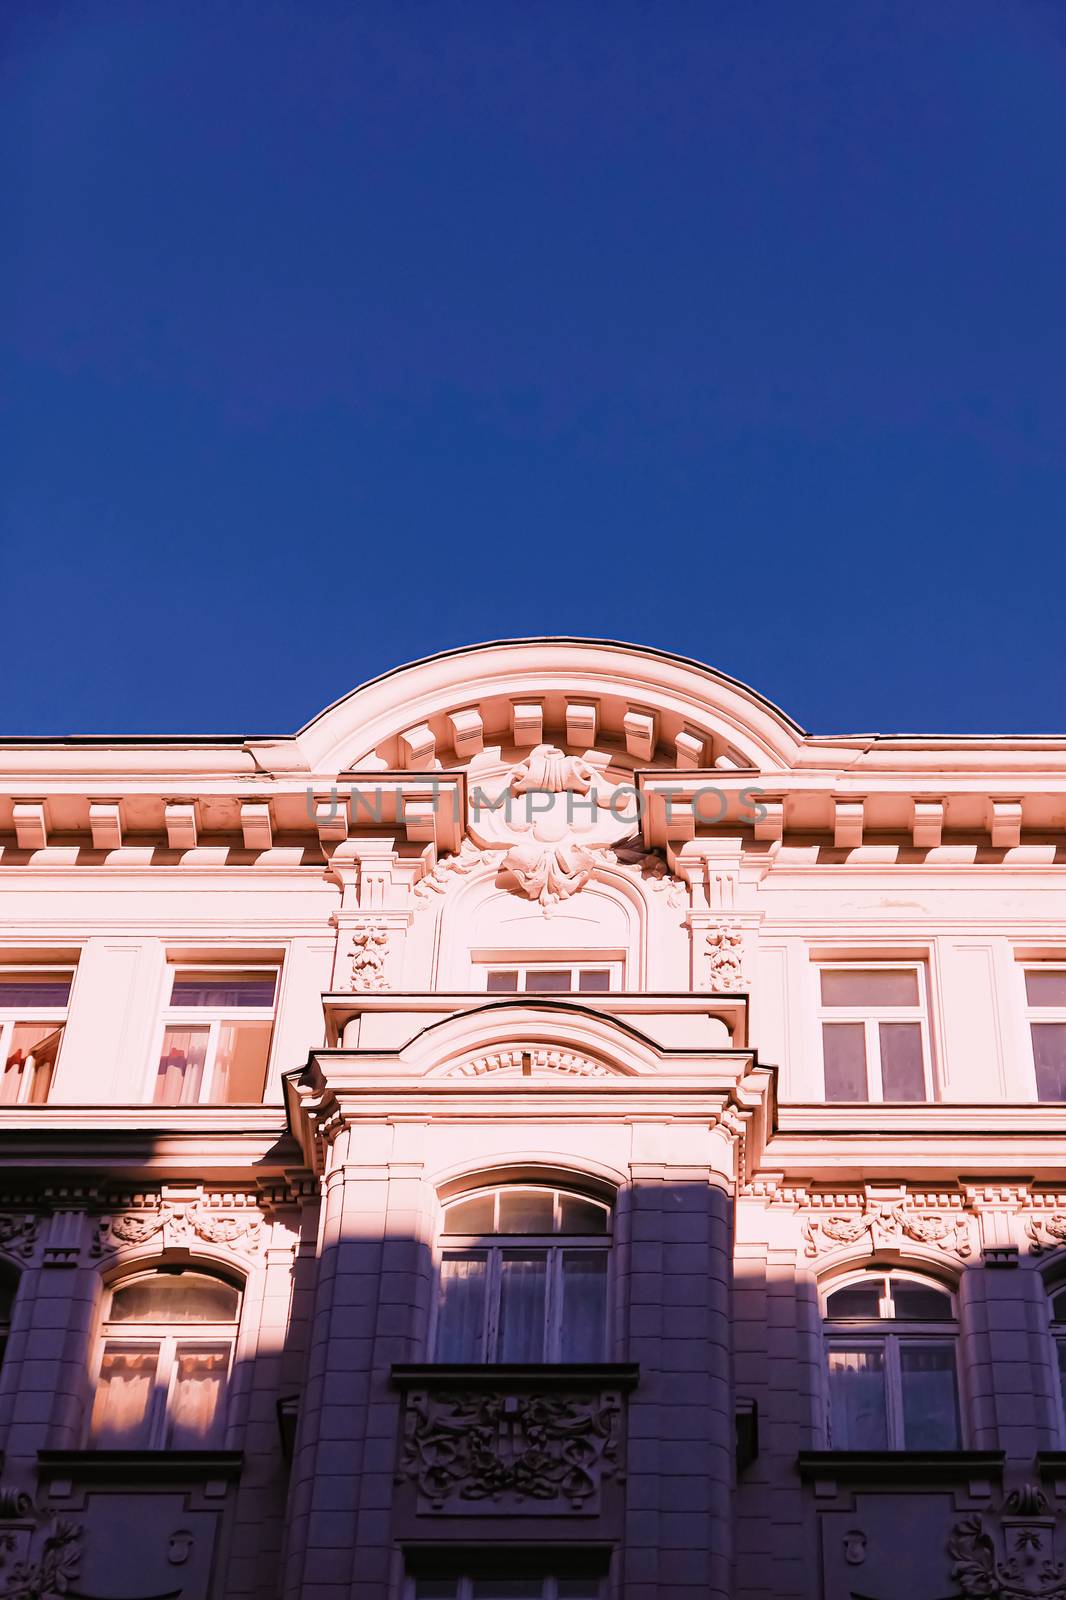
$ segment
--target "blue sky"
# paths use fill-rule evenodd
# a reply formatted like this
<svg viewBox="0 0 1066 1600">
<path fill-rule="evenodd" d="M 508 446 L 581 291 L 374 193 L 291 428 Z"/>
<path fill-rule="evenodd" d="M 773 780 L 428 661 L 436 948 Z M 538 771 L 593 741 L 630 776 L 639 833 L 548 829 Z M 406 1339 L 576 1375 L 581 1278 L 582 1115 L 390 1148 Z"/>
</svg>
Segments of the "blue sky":
<svg viewBox="0 0 1066 1600">
<path fill-rule="evenodd" d="M 1 25 L 0 137 L 4 202 L 2 547 L 7 644 L 0 732 L 288 732 L 365 677 L 442 647 L 509 635 L 575 633 L 637 640 L 701 658 L 755 685 L 811 730 L 1065 731 L 1063 585 L 1066 574 L 1066 12 L 1056 0 L 803 0 L 386 3 L 8 0 Z"/>
</svg>

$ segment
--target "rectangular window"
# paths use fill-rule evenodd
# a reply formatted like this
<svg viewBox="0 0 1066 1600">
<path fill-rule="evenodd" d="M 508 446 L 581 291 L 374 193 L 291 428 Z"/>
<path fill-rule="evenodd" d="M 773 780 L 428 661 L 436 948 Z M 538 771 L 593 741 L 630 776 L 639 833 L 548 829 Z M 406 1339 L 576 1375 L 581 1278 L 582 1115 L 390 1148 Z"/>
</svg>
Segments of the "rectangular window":
<svg viewBox="0 0 1066 1600">
<path fill-rule="evenodd" d="M 607 1314 L 608 1251 L 590 1247 L 505 1248 L 492 1246 L 476 1250 L 446 1250 L 442 1259 L 434 1360 L 441 1362 L 492 1362 L 509 1363 L 602 1362 L 605 1358 Z"/>
<path fill-rule="evenodd" d="M 953 1342 L 888 1337 L 879 1341 L 833 1342 L 827 1351 L 829 1384 L 829 1437 L 831 1448 L 843 1450 L 958 1450 L 960 1430 Z"/>
<path fill-rule="evenodd" d="M 1066 967 L 1029 968 L 1025 972 L 1026 998 L 1033 1051 L 1037 1098 L 1040 1102 L 1066 1101 Z"/>
<path fill-rule="evenodd" d="M 176 968 L 171 969 L 171 989 L 166 1010 L 153 1096 L 155 1103 L 169 1105 L 261 1103 L 263 1097 L 272 1033 L 278 974 L 277 968 Z"/>
<path fill-rule="evenodd" d="M 0 1079 L 0 1105 L 43 1104 L 48 1099 L 62 1041 L 73 974 L 73 969 L 0 967 L 0 1059 L 3 1063 L 3 1073 Z"/>
<path fill-rule="evenodd" d="M 822 966 L 819 971 L 825 1095 L 829 1102 L 922 1102 L 932 1097 L 924 969 L 917 963 L 870 966 Z"/>
<path fill-rule="evenodd" d="M 522 992 L 527 993 L 603 993 L 621 987 L 621 963 L 602 963 L 574 965 L 553 963 L 486 968 L 486 988 L 489 993 L 498 994 Z"/>
</svg>

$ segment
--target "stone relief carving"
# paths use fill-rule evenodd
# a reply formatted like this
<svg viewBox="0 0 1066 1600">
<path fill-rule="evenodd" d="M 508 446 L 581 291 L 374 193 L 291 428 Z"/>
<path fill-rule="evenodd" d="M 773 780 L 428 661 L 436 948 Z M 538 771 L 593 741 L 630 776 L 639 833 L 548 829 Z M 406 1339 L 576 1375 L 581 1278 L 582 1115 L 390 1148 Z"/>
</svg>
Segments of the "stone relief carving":
<svg viewBox="0 0 1066 1600">
<path fill-rule="evenodd" d="M 510 1394 L 476 1391 L 424 1392 L 411 1392 L 406 1403 L 400 1475 L 414 1482 L 427 1509 L 460 1513 L 509 1512 L 514 1508 L 583 1511 L 595 1510 L 603 1480 L 619 1471 L 621 1402 L 618 1393 L 544 1393 Z"/>
<path fill-rule="evenodd" d="M 708 950 L 711 986 L 712 990 L 727 992 L 741 990 L 747 986 L 743 967 L 743 936 L 736 926 L 727 922 L 721 922 L 709 930 L 706 936 Z"/>
<path fill-rule="evenodd" d="M 1066 1566 L 1055 1558 L 1054 1542 L 1055 1520 L 1042 1489 L 1029 1483 L 1007 1495 L 993 1532 L 986 1531 L 985 1518 L 976 1512 L 956 1522 L 947 1546 L 953 1562 L 952 1577 L 959 1583 L 961 1595 L 973 1600 L 1066 1600 Z"/>
<path fill-rule="evenodd" d="M 77 1576 L 81 1557 L 82 1526 L 56 1519 L 40 1544 L 36 1559 L 32 1558 L 33 1548 L 40 1535 L 40 1516 L 29 1495 L 19 1490 L 0 1490 L 0 1595 L 5 1600 L 47 1600 L 68 1594 Z"/>
<path fill-rule="evenodd" d="M 385 972 L 385 965 L 389 949 L 389 930 L 386 924 L 378 921 L 357 925 L 352 931 L 352 945 L 349 964 L 350 986 L 353 991 L 369 991 L 385 989 L 389 987 Z"/>
<path fill-rule="evenodd" d="M 552 1072 L 587 1077 L 605 1077 L 610 1075 L 608 1069 L 601 1063 L 585 1055 L 555 1047 L 536 1046 L 527 1049 L 517 1048 L 490 1053 L 470 1058 L 452 1067 L 444 1075 L 448 1077 L 477 1077 L 498 1072 L 532 1075 L 544 1072 Z"/>
<path fill-rule="evenodd" d="M 867 1236 L 872 1248 L 889 1245 L 898 1245 L 903 1238 L 924 1245 L 934 1245 L 944 1251 L 965 1257 L 973 1253 L 967 1217 L 960 1214 L 913 1210 L 907 1205 L 872 1203 L 858 1213 L 809 1216 L 804 1225 L 805 1255 L 812 1257 L 838 1246 L 853 1244 Z"/>
<path fill-rule="evenodd" d="M 1027 1218 L 1025 1226 L 1026 1233 L 1031 1243 L 1033 1253 L 1041 1253 L 1066 1243 L 1066 1213 L 1057 1212 L 1049 1214 L 1034 1213 Z"/>
<path fill-rule="evenodd" d="M 193 1237 L 209 1243 L 226 1245 L 253 1252 L 260 1248 L 264 1221 L 257 1210 L 228 1212 L 216 1211 L 197 1202 L 185 1207 L 161 1206 L 154 1210 L 120 1213 L 99 1218 L 96 1223 L 92 1253 L 96 1255 L 125 1246 L 137 1247 L 158 1237 L 162 1245 L 187 1245 Z"/>
<path fill-rule="evenodd" d="M 16 1215 L 3 1213 L 0 1217 L 0 1247 L 27 1257 L 32 1255 L 37 1238 L 38 1218 L 31 1214 Z"/>
</svg>

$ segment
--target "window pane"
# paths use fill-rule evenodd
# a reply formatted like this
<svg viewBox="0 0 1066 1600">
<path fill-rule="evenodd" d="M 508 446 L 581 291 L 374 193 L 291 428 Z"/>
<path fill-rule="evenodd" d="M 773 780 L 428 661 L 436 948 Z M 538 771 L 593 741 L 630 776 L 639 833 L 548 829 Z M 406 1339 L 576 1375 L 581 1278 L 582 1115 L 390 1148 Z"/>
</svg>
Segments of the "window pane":
<svg viewBox="0 0 1066 1600">
<path fill-rule="evenodd" d="M 167 1444 L 173 1449 L 209 1447 L 218 1443 L 223 1421 L 222 1404 L 229 1364 L 229 1345 L 219 1344 L 211 1346 L 179 1346 L 176 1355 L 174 1383 L 170 1399 Z"/>
<path fill-rule="evenodd" d="M 823 1024 L 823 1048 L 826 1100 L 832 1102 L 864 1101 L 868 1099 L 864 1024 L 860 1022 Z"/>
<path fill-rule="evenodd" d="M 1032 1006 L 1060 1007 L 1066 1010 L 1066 971 L 1043 971 L 1037 970 L 1026 970 L 1025 978 L 1028 1003 Z"/>
<path fill-rule="evenodd" d="M 487 975 L 487 991 L 491 993 L 496 992 L 518 992 L 518 970 L 507 970 L 505 971 L 490 971 Z"/>
<path fill-rule="evenodd" d="M 473 1197 L 456 1203 L 447 1207 L 444 1217 L 443 1232 L 447 1234 L 484 1234 L 494 1232 L 494 1194 L 487 1194 Z"/>
<path fill-rule="evenodd" d="M 546 1234 L 553 1232 L 554 1193 L 549 1190 L 529 1190 L 510 1189 L 500 1192 L 499 1217 L 499 1233 Z"/>
<path fill-rule="evenodd" d="M 222 1322 L 236 1321 L 240 1296 L 233 1286 L 199 1273 L 181 1272 L 177 1273 L 158 1273 L 117 1287 L 114 1291 L 108 1321 L 113 1322 L 171 1323 Z"/>
<path fill-rule="evenodd" d="M 17 1104 L 23 1079 L 29 1083 L 28 1092 L 22 1092 L 22 1098 L 30 1103 L 42 1104 L 47 1100 L 63 1030 L 51 1023 L 18 1023 L 12 1029 L 8 1054 L 0 1087 L 0 1104 Z"/>
<path fill-rule="evenodd" d="M 945 1450 L 958 1449 L 959 1434 L 953 1347 L 948 1345 L 928 1346 L 901 1341 L 900 1358 L 904 1420 L 904 1447 L 908 1449 Z"/>
<path fill-rule="evenodd" d="M 876 1277 L 860 1283 L 848 1285 L 829 1294 L 826 1301 L 826 1316 L 830 1319 L 852 1319 L 877 1320 L 881 1317 L 880 1302 L 883 1292 L 883 1279 Z"/>
<path fill-rule="evenodd" d="M 545 1358 L 545 1324 L 547 1261 L 546 1253 L 526 1254 L 506 1252 L 501 1261 L 499 1320 L 495 1360 L 502 1362 L 542 1362 Z"/>
<path fill-rule="evenodd" d="M 868 969 L 823 969 L 821 973 L 822 1004 L 826 1006 L 842 1006 L 878 1009 L 885 1007 L 904 1006 L 916 1007 L 920 1003 L 917 971 L 913 969 L 872 968 Z"/>
<path fill-rule="evenodd" d="M 1060 1387 L 1062 1395 L 1064 1415 L 1066 1415 L 1066 1340 L 1056 1340 Z"/>
<path fill-rule="evenodd" d="M 219 1039 L 211 1090 L 211 1099 L 219 1104 L 262 1103 L 272 1028 L 271 1022 L 240 1022 L 220 1024 Z"/>
<path fill-rule="evenodd" d="M 26 1010 L 47 1007 L 64 1007 L 68 1004 L 72 973 L 40 972 L 0 973 L 0 1008 Z"/>
<path fill-rule="evenodd" d="M 527 992 L 569 992 L 572 985 L 571 969 L 552 970 L 534 967 L 527 970 L 525 986 Z"/>
<path fill-rule="evenodd" d="M 560 1217 L 559 1232 L 566 1234 L 602 1234 L 606 1232 L 608 1215 L 606 1207 L 583 1197 L 563 1194 L 560 1198 Z"/>
<path fill-rule="evenodd" d="M 897 1320 L 924 1320 L 951 1321 L 953 1314 L 950 1296 L 945 1292 L 930 1285 L 902 1280 L 891 1280 L 891 1292 Z"/>
<path fill-rule="evenodd" d="M 487 1254 L 451 1254 L 444 1257 L 441 1266 L 440 1298 L 435 1357 L 439 1362 L 476 1362 L 484 1359 L 484 1324 L 487 1265 Z"/>
<path fill-rule="evenodd" d="M 1066 1101 L 1066 1023 L 1031 1023 L 1037 1094 L 1039 1101 Z"/>
<path fill-rule="evenodd" d="M 883 1349 L 878 1347 L 851 1350 L 833 1349 L 828 1352 L 831 1443 L 835 1449 L 871 1450 L 887 1448 L 887 1425 Z"/>
<path fill-rule="evenodd" d="M 922 1101 L 926 1099 L 921 1031 L 921 1025 L 916 1022 L 880 1022 L 879 1037 L 881 1060 L 882 1096 L 885 1101 Z"/>
<path fill-rule="evenodd" d="M 91 1427 L 93 1443 L 105 1447 L 142 1448 L 146 1445 L 150 1414 L 150 1405 L 158 1360 L 158 1346 L 124 1346 L 108 1343 L 104 1349 L 95 1398 Z"/>
<path fill-rule="evenodd" d="M 597 1362 L 605 1360 L 607 1292 L 607 1252 L 602 1250 L 565 1250 L 562 1262 L 562 1311 L 559 1358 L 563 1362 Z"/>
<path fill-rule="evenodd" d="M 1051 1298 L 1051 1308 L 1052 1320 L 1056 1322 L 1066 1322 L 1066 1286 L 1055 1292 Z"/>
<path fill-rule="evenodd" d="M 228 970 L 223 971 L 180 972 L 175 974 L 171 997 L 171 1005 L 185 1007 L 197 1007 L 208 1006 L 222 1008 L 273 1007 L 277 973 Z"/>
<path fill-rule="evenodd" d="M 209 1028 L 182 1028 L 168 1027 L 165 1031 L 153 1100 L 156 1104 L 177 1105 L 196 1104 L 199 1098 L 209 1038 Z"/>
<path fill-rule="evenodd" d="M 584 992 L 605 992 L 610 990 L 610 983 L 611 975 L 609 970 L 595 969 L 582 969 L 579 975 L 579 989 Z"/>
</svg>

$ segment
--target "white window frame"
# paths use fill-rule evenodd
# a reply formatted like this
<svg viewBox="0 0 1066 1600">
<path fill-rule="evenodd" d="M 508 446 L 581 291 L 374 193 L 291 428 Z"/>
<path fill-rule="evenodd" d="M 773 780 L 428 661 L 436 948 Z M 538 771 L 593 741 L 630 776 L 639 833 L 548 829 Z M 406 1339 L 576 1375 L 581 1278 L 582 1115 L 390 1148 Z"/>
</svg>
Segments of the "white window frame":
<svg viewBox="0 0 1066 1600">
<path fill-rule="evenodd" d="M 1026 1024 L 1026 1033 L 1031 1070 L 1032 1093 L 1037 1104 L 1058 1104 L 1063 1102 L 1040 1100 L 1036 1072 L 1036 1055 L 1033 1037 L 1033 1025 L 1041 1023 L 1066 1024 L 1066 1006 L 1035 1006 L 1028 998 L 1026 978 L 1029 973 L 1066 975 L 1066 961 L 1042 961 L 1029 959 L 1021 961 L 1022 1002 L 1025 1010 Z"/>
<path fill-rule="evenodd" d="M 21 1024 L 51 1023 L 60 1029 L 61 1035 L 57 1051 L 55 1069 L 57 1073 L 69 1011 L 70 1001 L 62 1006 L 5 1006 L 0 998 L 0 1065 L 6 1062 L 11 1051 L 11 1042 L 14 1028 Z M 45 974 L 69 977 L 71 990 L 76 976 L 76 967 L 68 964 L 42 966 L 22 964 L 16 965 L 0 964 L 0 977 L 15 978 L 24 975 L 41 976 Z M 35 1067 L 20 1073 L 18 1099 L 12 1104 L 23 1105 L 29 1103 L 35 1076 Z"/>
<path fill-rule="evenodd" d="M 547 1258 L 544 1313 L 545 1351 L 540 1364 L 559 1363 L 562 1340 L 562 1256 L 564 1251 L 591 1250 L 607 1257 L 604 1278 L 605 1309 L 601 1361 L 607 1361 L 611 1346 L 614 1260 L 611 1206 L 579 1191 L 543 1185 L 517 1183 L 466 1192 L 450 1197 L 451 1205 L 492 1193 L 495 1199 L 494 1216 L 498 1219 L 500 1194 L 532 1190 L 554 1193 L 552 1234 L 486 1232 L 473 1234 L 445 1233 L 442 1225 L 438 1235 L 436 1270 L 437 1284 L 428 1347 L 435 1359 L 440 1324 L 442 1268 L 445 1257 L 486 1257 L 485 1298 L 478 1365 L 498 1365 L 496 1351 L 499 1332 L 501 1272 L 504 1253 L 544 1254 Z M 604 1206 L 607 1228 L 600 1234 L 560 1233 L 561 1198 L 565 1195 Z"/>
<path fill-rule="evenodd" d="M 511 960 L 495 958 L 473 962 L 482 977 L 481 987 L 487 991 L 489 973 L 517 971 L 518 987 L 513 991 L 495 991 L 496 996 L 501 998 L 510 993 L 549 996 L 553 994 L 585 995 L 590 997 L 607 992 L 619 992 L 624 986 L 624 961 L 608 959 L 578 959 L 570 955 L 559 959 L 522 957 Z M 545 971 L 569 971 L 571 982 L 569 990 L 540 991 L 527 988 L 530 972 Z M 607 971 L 609 979 L 607 990 L 580 990 L 576 981 L 582 971 Z"/>
<path fill-rule="evenodd" d="M 828 1354 L 834 1350 L 849 1352 L 877 1349 L 882 1350 L 885 1388 L 887 1450 L 906 1450 L 903 1400 L 903 1378 L 899 1352 L 904 1343 L 911 1348 L 949 1348 L 952 1354 L 958 1434 L 956 1449 L 964 1448 L 965 1427 L 956 1298 L 946 1286 L 922 1274 L 877 1267 L 828 1282 L 822 1289 L 822 1306 L 825 1383 L 825 1436 L 829 1448 L 846 1448 L 833 1443 Z M 879 1297 L 880 1321 L 863 1318 L 833 1319 L 826 1308 L 829 1297 L 840 1289 L 861 1285 L 876 1277 L 934 1288 L 948 1297 L 951 1317 L 942 1320 L 897 1320 L 891 1294 Z"/>
<path fill-rule="evenodd" d="M 936 1099 L 929 1018 L 930 996 L 926 963 L 923 959 L 900 960 L 855 957 L 847 960 L 823 959 L 814 963 L 817 987 L 819 1048 L 822 1065 L 823 1095 L 825 1091 L 824 1023 L 860 1023 L 864 1024 L 867 1094 L 864 1104 L 884 1103 L 881 1064 L 879 1024 L 893 1022 L 920 1023 L 925 1100 L 907 1103 L 928 1104 Z M 822 1001 L 821 976 L 823 972 L 838 971 L 854 973 L 868 970 L 917 972 L 919 1000 L 917 1006 L 829 1006 Z"/>
<path fill-rule="evenodd" d="M 1055 1360 L 1055 1372 L 1060 1437 L 1066 1444 L 1066 1370 L 1061 1363 L 1060 1352 L 1066 1351 L 1066 1279 L 1046 1288 L 1048 1304 L 1049 1325 Z M 1063 1295 L 1063 1316 L 1058 1319 L 1055 1314 L 1055 1300 L 1058 1295 Z"/>
<path fill-rule="evenodd" d="M 154 1099 L 167 1029 L 180 1027 L 190 1031 L 207 1026 L 209 1035 L 197 1105 L 215 1104 L 212 1098 L 220 1034 L 223 1025 L 238 1022 L 269 1023 L 270 1033 L 264 1079 L 264 1093 L 269 1082 L 274 1053 L 281 980 L 281 962 L 265 963 L 206 960 L 168 964 L 167 997 L 156 1032 L 156 1043 L 152 1060 L 148 1099 L 155 1104 L 165 1104 Z M 274 999 L 271 1007 L 175 1006 L 171 1000 L 175 980 L 185 973 L 210 973 L 222 977 L 228 972 L 272 974 L 275 978 Z"/>
<path fill-rule="evenodd" d="M 185 1324 L 125 1321 L 112 1324 L 107 1316 L 102 1319 L 93 1367 L 93 1407 L 99 1387 L 104 1356 L 108 1348 L 142 1349 L 151 1345 L 158 1353 L 152 1392 L 146 1408 L 147 1420 L 144 1442 L 131 1448 L 153 1450 L 169 1449 L 172 1398 L 177 1379 L 177 1351 L 191 1348 L 228 1346 L 228 1359 L 223 1387 L 217 1443 L 207 1448 L 219 1448 L 225 1438 L 232 1377 L 243 1303 L 242 1290 L 221 1275 L 193 1267 L 201 1276 L 214 1277 L 237 1293 L 236 1319 L 224 1323 L 192 1322 Z M 157 1272 L 151 1271 L 120 1279 L 108 1290 L 108 1314 L 114 1293 L 138 1281 L 157 1276 Z M 94 1448 L 91 1406 L 90 1410 L 88 1446 Z"/>
</svg>

